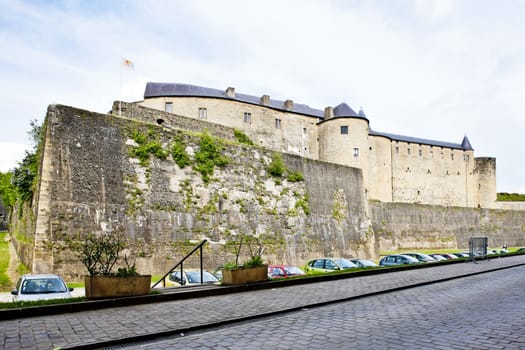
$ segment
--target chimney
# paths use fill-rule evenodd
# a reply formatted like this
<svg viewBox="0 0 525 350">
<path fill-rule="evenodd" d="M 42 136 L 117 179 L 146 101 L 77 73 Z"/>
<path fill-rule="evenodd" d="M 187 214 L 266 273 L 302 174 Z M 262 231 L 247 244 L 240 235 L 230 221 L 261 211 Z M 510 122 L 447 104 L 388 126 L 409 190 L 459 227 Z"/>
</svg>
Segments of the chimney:
<svg viewBox="0 0 525 350">
<path fill-rule="evenodd" d="M 333 107 L 325 107 L 324 112 L 324 117 L 325 119 L 329 119 L 334 117 L 334 112 Z"/>
<path fill-rule="evenodd" d="M 226 95 L 231 98 L 235 98 L 235 88 L 233 87 L 228 87 L 226 90 Z"/>
<path fill-rule="evenodd" d="M 260 99 L 260 103 L 263 105 L 269 105 L 270 103 L 270 96 L 268 95 L 263 95 Z"/>
<path fill-rule="evenodd" d="M 292 110 L 293 108 L 293 100 L 286 100 L 284 103 L 284 108 L 287 110 Z"/>
</svg>

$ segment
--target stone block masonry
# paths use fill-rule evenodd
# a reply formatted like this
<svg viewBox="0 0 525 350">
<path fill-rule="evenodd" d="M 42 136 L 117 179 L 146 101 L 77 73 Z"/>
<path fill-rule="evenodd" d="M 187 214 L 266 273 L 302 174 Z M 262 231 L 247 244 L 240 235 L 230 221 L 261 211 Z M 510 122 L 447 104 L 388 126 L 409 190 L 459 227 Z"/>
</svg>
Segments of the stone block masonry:
<svg viewBox="0 0 525 350">
<path fill-rule="evenodd" d="M 489 244 L 504 241 L 510 246 L 524 244 L 525 212 L 370 202 L 365 200 L 362 171 L 356 168 L 318 161 L 237 142 L 232 128 L 172 115 L 168 121 L 162 112 L 123 104 L 122 116 L 100 114 L 61 105 L 50 105 L 46 119 L 46 133 L 39 189 L 30 214 L 23 215 L 19 220 L 34 219 L 35 225 L 24 225 L 27 242 L 33 242 L 33 255 L 19 251 L 22 261 L 36 273 L 53 271 L 67 276 L 79 276 L 87 273 L 76 257 L 54 245 L 65 236 L 107 231 L 121 226 L 138 249 L 137 269 L 141 274 L 163 274 L 202 239 L 209 239 L 204 255 L 205 268 L 212 270 L 218 265 L 235 259 L 232 243 L 242 234 L 257 236 L 263 249 L 263 257 L 266 262 L 302 265 L 310 258 L 322 256 L 362 257 L 376 259 L 380 250 L 398 247 L 465 247 L 469 236 L 481 233 L 489 236 Z M 198 170 L 196 158 L 203 147 L 204 135 L 208 135 L 226 161 L 224 166 L 213 166 L 213 173 L 206 180 Z M 271 176 L 267 167 L 280 156 L 285 168 L 283 177 Z M 241 261 L 250 255 L 249 246 L 241 251 Z M 178 161 L 182 152 L 188 156 L 187 166 Z M 302 179 L 288 177 L 293 172 L 302 174 Z M 189 261 L 185 266 L 196 265 L 196 261 Z"/>
</svg>

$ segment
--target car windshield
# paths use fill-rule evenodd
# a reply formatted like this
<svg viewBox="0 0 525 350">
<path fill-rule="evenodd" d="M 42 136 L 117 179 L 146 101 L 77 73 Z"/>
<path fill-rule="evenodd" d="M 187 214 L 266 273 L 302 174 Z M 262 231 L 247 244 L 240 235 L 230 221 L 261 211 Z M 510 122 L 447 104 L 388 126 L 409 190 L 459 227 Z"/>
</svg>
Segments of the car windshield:
<svg viewBox="0 0 525 350">
<path fill-rule="evenodd" d="M 364 267 L 373 267 L 377 265 L 373 262 L 368 260 L 358 260 L 359 263 Z"/>
<path fill-rule="evenodd" d="M 305 273 L 297 267 L 293 266 L 289 266 L 291 267 L 286 267 L 284 268 L 288 276 L 289 275 L 301 275 Z"/>
<path fill-rule="evenodd" d="M 333 260 L 342 268 L 352 268 L 357 267 L 357 266 L 348 260 L 343 258 L 338 258 Z"/>
<path fill-rule="evenodd" d="M 186 273 L 189 283 L 200 283 L 201 281 L 201 272 L 199 271 L 187 271 Z M 214 275 L 207 271 L 202 271 L 203 273 L 203 282 L 205 283 L 209 283 L 218 282 L 218 280 Z"/>
<path fill-rule="evenodd" d="M 63 282 L 59 279 L 55 278 L 43 278 L 41 279 L 27 279 L 23 281 L 20 293 L 23 294 L 30 294 L 53 293 L 63 293 L 67 291 L 67 289 Z"/>
</svg>

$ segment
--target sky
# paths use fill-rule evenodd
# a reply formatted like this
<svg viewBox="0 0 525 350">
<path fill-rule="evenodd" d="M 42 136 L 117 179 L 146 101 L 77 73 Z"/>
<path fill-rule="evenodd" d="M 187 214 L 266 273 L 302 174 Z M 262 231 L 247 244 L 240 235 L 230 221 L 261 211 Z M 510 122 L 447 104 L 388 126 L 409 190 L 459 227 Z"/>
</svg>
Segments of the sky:
<svg viewBox="0 0 525 350">
<path fill-rule="evenodd" d="M 267 0 L 263 1 L 203 0 L 188 1 L 166 0 L 109 1 L 105 0 L 38 0 L 32 1 L 0 0 L 0 172 L 15 168 L 31 145 L 28 133 L 32 119 L 43 123 L 49 104 L 63 104 L 106 114 L 117 99 L 129 102 L 142 100 L 147 81 L 181 83 L 219 89 L 235 86 L 236 92 L 257 96 L 266 94 L 279 101 L 288 99 L 320 109 L 345 102 L 356 111 L 363 107 L 372 130 L 439 141 L 461 143 L 464 136 L 468 137 L 477 157 L 495 157 L 497 166 L 497 192 L 525 193 L 525 146 L 518 144 L 525 130 L 525 0 Z M 123 58 L 133 61 L 134 70 L 123 66 Z"/>
</svg>

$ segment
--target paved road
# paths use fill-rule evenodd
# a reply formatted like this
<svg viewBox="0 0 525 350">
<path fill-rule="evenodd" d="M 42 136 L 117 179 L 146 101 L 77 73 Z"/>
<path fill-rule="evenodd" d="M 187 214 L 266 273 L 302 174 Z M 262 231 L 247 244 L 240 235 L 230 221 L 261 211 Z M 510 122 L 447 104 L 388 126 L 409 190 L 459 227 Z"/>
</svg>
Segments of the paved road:
<svg viewBox="0 0 525 350">
<path fill-rule="evenodd" d="M 226 326 L 210 331 L 189 333 L 162 340 L 125 347 L 127 349 L 342 349 L 525 349 L 525 277 L 525 266 L 468 277 L 349 301 L 316 308 L 305 309 L 282 316 L 270 317 L 260 321 Z"/>
<path fill-rule="evenodd" d="M 512 270 L 506 267 L 525 264 L 525 255 L 472 263 L 449 264 L 430 268 L 411 270 L 310 284 L 190 299 L 72 313 L 60 315 L 35 317 L 0 321 L 0 348 L 13 349 L 95 348 L 124 342 L 130 339 L 148 340 L 153 336 L 186 333 L 196 330 L 264 316 L 274 316 L 292 309 L 308 308 L 315 304 L 324 304 L 361 297 L 365 295 L 401 288 L 493 270 L 502 269 L 485 279 L 490 281 L 499 274 L 503 276 Z M 308 328 L 304 324 L 294 329 L 291 336 L 299 342 L 305 337 L 313 337 L 323 343 L 327 341 L 319 331 L 302 332 Z M 384 311 L 385 306 L 380 303 L 374 307 L 386 315 L 394 316 L 401 311 L 396 305 L 409 297 L 398 297 L 386 304 L 388 312 Z M 465 301 L 460 299 L 459 304 L 453 304 L 443 311 L 447 317 L 453 318 Z M 345 331 L 348 327 L 342 324 L 333 326 L 337 333 Z M 525 272 L 523 265 L 512 269 L 518 269 L 522 279 Z M 401 319 L 393 322 L 408 322 L 410 315 L 404 315 Z M 473 313 L 473 322 L 477 322 L 482 313 Z M 361 325 L 354 319 L 352 328 L 360 329 Z M 268 348 L 278 348 L 278 344 L 270 343 Z M 450 294 L 450 300 L 463 294 Z M 510 288 L 501 288 L 501 293 L 507 293 Z M 316 315 L 320 309 L 312 309 L 312 315 Z M 318 325 L 321 321 L 313 319 L 314 324 Z M 502 286 L 511 286 L 508 280 Z M 523 304 L 517 304 L 521 306 L 521 315 L 523 315 Z M 317 342 L 313 342 L 311 347 L 316 347 Z M 335 310 L 343 307 L 339 303 Z M 365 311 L 355 315 L 365 315 Z M 385 332 L 380 327 L 377 331 Z M 425 324 L 423 319 L 418 323 Z"/>
</svg>

